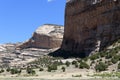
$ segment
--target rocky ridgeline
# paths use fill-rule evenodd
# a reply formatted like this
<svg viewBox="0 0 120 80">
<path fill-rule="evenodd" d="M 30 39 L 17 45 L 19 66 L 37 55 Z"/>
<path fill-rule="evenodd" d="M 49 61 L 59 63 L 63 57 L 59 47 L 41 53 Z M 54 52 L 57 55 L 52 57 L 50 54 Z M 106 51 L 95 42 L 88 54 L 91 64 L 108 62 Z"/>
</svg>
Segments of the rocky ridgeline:
<svg viewBox="0 0 120 80">
<path fill-rule="evenodd" d="M 28 41 L 23 43 L 23 44 L 18 47 L 18 48 L 22 49 L 29 48 L 42 48 L 47 49 L 56 48 L 60 47 L 62 42 L 64 31 L 64 27 L 59 25 L 47 24 L 40 26 L 33 34 L 33 35 Z"/>
<path fill-rule="evenodd" d="M 108 46 L 112 44 L 112 43 L 120 38 L 120 0 L 68 0 L 66 4 L 65 17 L 65 29 L 63 41 L 61 49 L 64 51 L 67 51 L 72 53 L 76 53 L 83 56 L 89 55 L 90 53 L 94 53 L 100 51 L 104 49 Z"/>
<path fill-rule="evenodd" d="M 64 27 L 62 26 L 49 24 L 45 24 L 45 25 L 39 27 L 34 33 L 32 37 L 33 38 L 30 38 L 27 42 L 21 43 L 14 43 L 16 44 L 10 43 L 0 45 L 0 67 L 3 66 L 1 67 L 5 66 L 4 67 L 10 66 L 25 67 L 27 63 L 31 62 L 40 57 L 46 55 L 51 52 L 55 51 L 57 49 L 61 46 L 64 30 Z"/>
</svg>

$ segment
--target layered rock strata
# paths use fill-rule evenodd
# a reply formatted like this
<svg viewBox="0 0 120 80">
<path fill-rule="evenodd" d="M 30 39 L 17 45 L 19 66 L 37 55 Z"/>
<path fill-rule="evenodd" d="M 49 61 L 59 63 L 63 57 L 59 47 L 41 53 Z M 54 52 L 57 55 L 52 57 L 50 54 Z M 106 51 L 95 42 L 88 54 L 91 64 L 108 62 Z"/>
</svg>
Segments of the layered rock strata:
<svg viewBox="0 0 120 80">
<path fill-rule="evenodd" d="M 120 0 L 67 0 L 65 14 L 65 28 L 63 42 L 61 48 L 61 50 L 68 51 L 74 53 L 80 54 L 85 53 L 84 56 L 88 55 L 93 52 L 97 52 L 104 49 L 112 43 L 120 38 Z"/>
<path fill-rule="evenodd" d="M 21 45 L 16 48 L 18 48 L 22 49 L 27 48 L 43 48 L 47 49 L 56 48 L 60 47 L 62 42 L 64 30 L 64 27 L 59 25 L 47 24 L 40 26 L 33 34 L 32 38 L 31 38 L 27 41 L 25 42 Z"/>
</svg>

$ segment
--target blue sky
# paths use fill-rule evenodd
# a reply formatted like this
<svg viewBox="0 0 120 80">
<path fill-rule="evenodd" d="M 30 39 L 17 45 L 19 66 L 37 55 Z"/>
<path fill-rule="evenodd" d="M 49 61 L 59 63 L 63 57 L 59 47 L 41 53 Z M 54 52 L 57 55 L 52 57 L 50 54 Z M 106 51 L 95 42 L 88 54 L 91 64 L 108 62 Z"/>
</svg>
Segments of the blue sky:
<svg viewBox="0 0 120 80">
<path fill-rule="evenodd" d="M 66 0 L 0 0 L 0 44 L 3 43 L 12 43 L 25 41 L 30 38 L 32 34 L 39 26 L 47 23 L 52 24 L 64 25 L 64 16 L 65 4 Z"/>
</svg>

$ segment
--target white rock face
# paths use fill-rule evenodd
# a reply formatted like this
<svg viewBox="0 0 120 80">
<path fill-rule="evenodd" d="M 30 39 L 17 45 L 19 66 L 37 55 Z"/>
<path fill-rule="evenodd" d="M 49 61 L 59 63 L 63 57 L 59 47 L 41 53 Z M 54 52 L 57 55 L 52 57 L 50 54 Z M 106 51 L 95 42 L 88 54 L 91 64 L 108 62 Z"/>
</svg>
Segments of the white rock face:
<svg viewBox="0 0 120 80">
<path fill-rule="evenodd" d="M 69 2 L 75 1 L 73 0 L 67 0 L 67 4 Z"/>
<path fill-rule="evenodd" d="M 91 4 L 96 4 L 102 1 L 103 0 L 88 0 Z M 66 3 L 70 3 L 76 0 L 65 0 L 68 2 Z M 80 1 L 84 1 L 86 0 L 82 0 Z M 87 0 L 85 1 L 87 2 Z M 115 1 L 116 1 L 117 0 L 115 0 Z"/>
<path fill-rule="evenodd" d="M 48 48 L 46 49 L 56 48 L 60 47 L 62 42 L 64 31 L 64 27 L 60 25 L 48 24 L 44 24 L 46 25 L 43 25 L 39 27 L 38 28 L 34 33 L 32 37 L 33 38 L 31 38 L 26 42 L 24 43 L 20 46 L 18 47 L 23 48 Z"/>
<path fill-rule="evenodd" d="M 2 46 L 4 45 L 0 45 L 0 51 L 5 51 L 6 49 Z"/>
<path fill-rule="evenodd" d="M 55 30 L 54 26 L 52 25 L 42 25 L 44 26 L 40 26 L 35 32 L 38 34 L 46 34 L 47 35 L 48 34 L 49 36 L 49 33 Z"/>
<path fill-rule="evenodd" d="M 35 32 L 36 33 L 42 35 L 55 36 L 55 34 L 58 38 L 58 35 L 63 35 L 59 37 L 62 38 L 63 38 L 64 31 L 64 27 L 59 25 L 46 24 L 44 25 L 43 25 L 39 27 L 38 28 Z"/>
<path fill-rule="evenodd" d="M 28 65 L 26 64 L 35 60 L 39 57 L 45 55 L 46 55 L 52 51 L 56 50 L 54 49 L 45 49 L 31 48 L 20 50 L 18 50 L 15 48 L 23 43 L 8 43 L 6 44 L 1 44 L 0 47 L 0 66 L 7 65 L 12 66 L 10 67 L 15 67 L 15 66 L 23 68 L 24 67 L 25 69 L 26 66 L 24 65 Z"/>
</svg>

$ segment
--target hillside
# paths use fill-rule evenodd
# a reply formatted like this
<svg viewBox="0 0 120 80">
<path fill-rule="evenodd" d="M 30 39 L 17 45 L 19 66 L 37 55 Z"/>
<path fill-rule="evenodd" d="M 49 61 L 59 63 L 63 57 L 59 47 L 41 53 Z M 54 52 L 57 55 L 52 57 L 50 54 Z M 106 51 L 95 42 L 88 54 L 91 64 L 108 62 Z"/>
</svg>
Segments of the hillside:
<svg viewBox="0 0 120 80">
<path fill-rule="evenodd" d="M 74 80 L 85 79 L 89 79 L 94 80 L 95 76 L 97 80 L 101 79 L 102 80 L 104 78 L 110 80 L 114 79 L 119 80 L 120 76 L 120 71 L 119 73 L 120 67 L 120 40 L 118 40 L 110 46 L 105 50 L 100 52 L 98 52 L 95 54 L 85 58 L 71 58 L 65 59 L 58 57 L 53 57 L 45 55 L 43 57 L 42 53 L 41 56 L 37 57 L 36 59 L 26 63 L 24 66 L 24 67 L 20 65 L 21 66 L 9 66 L 2 68 L 1 67 L 0 74 L 1 72 L 0 77 L 1 77 L 4 79 L 8 79 L 8 78 L 13 79 L 21 79 L 25 80 L 30 78 L 37 79 L 46 79 L 44 80 L 53 79 L 59 79 L 63 80 L 63 79 L 67 80 L 71 79 Z M 22 61 L 24 61 L 29 60 L 30 56 L 29 58 L 25 57 L 25 60 Z M 5 75 L 9 77 L 5 78 L 5 77 L 3 78 L 4 74 Z M 16 72 L 14 74 L 14 70 L 18 72 Z M 33 57 L 34 56 L 30 57 L 33 58 Z M 21 62 L 20 60 L 19 63 Z M 32 48 L 31 50 L 33 50 Z M 31 53 L 30 51 L 29 53 Z M 38 53 L 40 53 L 39 51 Z M 44 52 L 43 53 L 44 55 Z M 29 71 L 31 72 L 28 72 Z M 102 76 L 102 79 L 101 78 Z"/>
</svg>

